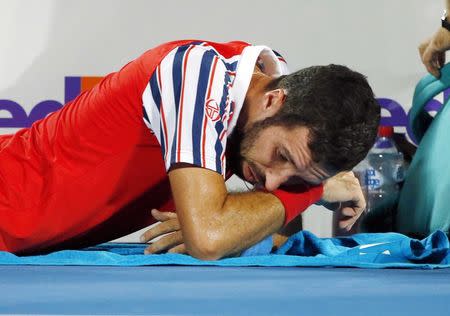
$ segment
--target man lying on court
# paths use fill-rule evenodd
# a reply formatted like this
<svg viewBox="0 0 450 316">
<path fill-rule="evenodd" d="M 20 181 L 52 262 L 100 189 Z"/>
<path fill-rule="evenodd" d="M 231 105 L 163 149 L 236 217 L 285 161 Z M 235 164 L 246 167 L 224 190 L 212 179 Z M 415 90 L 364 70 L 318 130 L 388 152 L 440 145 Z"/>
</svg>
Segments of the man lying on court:
<svg viewBox="0 0 450 316">
<path fill-rule="evenodd" d="M 159 247 L 189 254 L 202 259 L 215 259 L 234 254 L 278 231 L 308 206 L 322 198 L 328 202 L 351 202 L 341 209 L 344 216 L 340 226 L 351 227 L 366 205 L 356 178 L 348 173 L 326 180 L 341 171 L 351 170 L 366 154 L 374 140 L 379 119 L 379 107 L 365 78 L 343 66 L 332 65 L 306 68 L 288 76 L 283 58 L 265 46 L 251 46 L 245 42 L 218 43 L 187 40 L 167 43 L 150 50 L 118 71 L 107 76 L 91 90 L 85 92 L 56 112 L 15 134 L 0 136 L 0 249 L 20 254 L 42 253 L 58 249 L 88 246 L 113 239 L 144 227 L 160 219 L 175 218 L 155 211 L 156 219 L 149 213 L 151 209 L 176 210 L 181 231 L 176 232 Z M 232 194 L 226 191 L 225 180 L 232 172 L 256 186 L 256 191 Z M 144 235 L 144 239 L 151 239 L 151 232 Z M 150 248 L 149 253 L 160 249 Z"/>
</svg>

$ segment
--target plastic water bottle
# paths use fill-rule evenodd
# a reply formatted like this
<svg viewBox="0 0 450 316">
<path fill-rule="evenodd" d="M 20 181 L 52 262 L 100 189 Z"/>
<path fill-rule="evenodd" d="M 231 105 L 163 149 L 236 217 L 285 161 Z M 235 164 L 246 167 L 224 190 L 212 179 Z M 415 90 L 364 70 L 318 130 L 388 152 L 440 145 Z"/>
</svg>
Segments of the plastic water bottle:
<svg viewBox="0 0 450 316">
<path fill-rule="evenodd" d="M 359 230 L 368 232 L 383 231 L 392 231 L 393 210 L 398 199 L 399 193 L 399 185 L 404 179 L 404 161 L 402 153 L 398 151 L 393 138 L 393 127 L 380 126 L 378 131 L 378 135 L 375 143 L 364 160 L 355 167 L 354 171 L 359 178 L 364 192 L 366 196 L 367 208 L 360 221 Z"/>
</svg>

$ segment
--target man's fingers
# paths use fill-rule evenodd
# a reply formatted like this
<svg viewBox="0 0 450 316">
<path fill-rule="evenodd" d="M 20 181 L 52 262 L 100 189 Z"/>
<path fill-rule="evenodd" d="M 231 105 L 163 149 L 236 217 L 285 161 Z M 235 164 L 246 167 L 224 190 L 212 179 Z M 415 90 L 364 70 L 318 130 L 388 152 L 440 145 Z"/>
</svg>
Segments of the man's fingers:
<svg viewBox="0 0 450 316">
<path fill-rule="evenodd" d="M 346 229 L 348 232 L 352 227 L 354 223 L 355 223 L 357 218 L 356 218 L 350 217 L 352 218 L 347 218 L 339 221 L 338 225 L 340 229 Z"/>
<path fill-rule="evenodd" d="M 435 51 L 432 46 L 433 45 L 429 45 L 425 51 L 422 56 L 422 60 L 428 72 L 429 72 L 438 79 L 440 76 L 440 74 L 438 66 L 438 56 L 439 52 Z"/>
<path fill-rule="evenodd" d="M 442 53 L 438 54 L 439 69 L 440 68 L 442 68 L 445 64 L 445 53 Z"/>
<path fill-rule="evenodd" d="M 175 232 L 180 230 L 179 220 L 175 219 L 171 219 L 166 221 L 165 221 L 158 224 L 154 226 L 142 234 L 140 238 L 141 242 L 147 242 L 157 237 L 171 232 Z"/>
<path fill-rule="evenodd" d="M 358 184 L 353 192 L 352 190 L 352 199 L 341 204 L 341 214 L 347 216 L 351 216 L 351 217 L 355 216 L 359 217 L 361 214 L 365 209 L 367 204 L 363 193 L 360 186 Z"/>
<path fill-rule="evenodd" d="M 351 217 L 357 216 L 357 213 L 354 209 L 350 207 L 343 207 L 341 211 L 342 215 L 346 216 Z"/>
<path fill-rule="evenodd" d="M 418 50 L 419 50 L 419 54 L 423 62 L 423 56 L 428 46 L 429 46 L 430 40 L 428 40 L 419 45 Z"/>
<path fill-rule="evenodd" d="M 154 242 L 147 247 L 144 252 L 146 254 L 160 253 L 169 250 L 170 252 L 183 253 L 187 253 L 183 243 L 183 239 L 177 215 L 175 212 L 161 212 L 152 208 L 151 213 L 154 218 L 160 222 L 160 223 L 152 227 L 141 235 L 141 242 L 148 242 L 158 237 L 162 236 L 160 239 Z"/>
<path fill-rule="evenodd" d="M 357 214 L 358 217 L 364 212 L 367 206 L 367 203 L 361 191 L 361 194 L 359 198 L 352 207 L 353 211 Z"/>
<path fill-rule="evenodd" d="M 177 214 L 174 212 L 163 212 L 159 211 L 156 209 L 152 209 L 151 212 L 152 215 L 156 220 L 161 221 L 166 221 L 170 219 L 174 219 L 177 218 Z"/>
<path fill-rule="evenodd" d="M 427 71 L 433 75 L 434 77 L 439 78 L 440 76 L 440 72 L 435 62 L 432 61 L 426 64 L 425 64 Z"/>
<path fill-rule="evenodd" d="M 176 246 L 177 246 L 183 242 L 181 231 L 177 231 L 163 237 L 146 248 L 144 252 L 146 254 L 150 254 L 159 253 L 175 247 Z"/>
<path fill-rule="evenodd" d="M 365 209 L 366 209 L 367 205 L 367 203 L 363 192 L 358 180 L 357 181 L 356 188 L 354 194 L 355 195 L 352 201 L 353 204 L 348 204 L 344 203 L 344 210 L 346 207 L 350 207 L 357 214 L 358 218 Z"/>
<path fill-rule="evenodd" d="M 342 218 L 340 219 L 338 224 L 339 228 L 348 230 L 349 231 L 359 218 L 361 215 L 363 210 L 357 209 L 359 208 L 355 209 L 354 207 L 345 207 L 341 210 L 341 214 Z"/>
<path fill-rule="evenodd" d="M 186 254 L 187 252 L 186 248 L 184 243 L 182 244 L 181 244 L 170 249 L 169 249 L 168 253 L 173 253 Z"/>
</svg>

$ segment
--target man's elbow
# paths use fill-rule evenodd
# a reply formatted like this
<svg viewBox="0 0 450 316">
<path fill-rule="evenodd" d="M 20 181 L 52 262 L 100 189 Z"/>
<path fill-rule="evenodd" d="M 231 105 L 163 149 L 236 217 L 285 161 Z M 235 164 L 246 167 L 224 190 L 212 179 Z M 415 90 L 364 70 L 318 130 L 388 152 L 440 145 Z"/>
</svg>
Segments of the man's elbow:
<svg viewBox="0 0 450 316">
<path fill-rule="evenodd" d="M 193 238 L 188 242 L 186 242 L 186 249 L 189 254 L 194 257 L 201 260 L 217 260 L 221 258 L 225 255 L 222 244 L 219 240 L 212 238 L 206 233 L 202 233 Z"/>
</svg>

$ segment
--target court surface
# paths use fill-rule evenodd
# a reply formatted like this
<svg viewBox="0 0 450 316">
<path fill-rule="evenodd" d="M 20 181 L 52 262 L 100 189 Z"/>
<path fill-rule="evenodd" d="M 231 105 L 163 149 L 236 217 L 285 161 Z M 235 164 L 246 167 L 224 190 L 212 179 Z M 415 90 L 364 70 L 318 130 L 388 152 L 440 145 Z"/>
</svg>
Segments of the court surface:
<svg viewBox="0 0 450 316">
<path fill-rule="evenodd" d="M 395 269 L 319 268 L 290 268 L 181 266 L 114 267 L 92 266 L 0 266 L 0 314 L 79 315 L 307 315 L 450 315 L 450 269 L 423 270 Z"/>
</svg>

